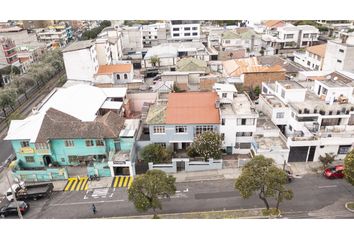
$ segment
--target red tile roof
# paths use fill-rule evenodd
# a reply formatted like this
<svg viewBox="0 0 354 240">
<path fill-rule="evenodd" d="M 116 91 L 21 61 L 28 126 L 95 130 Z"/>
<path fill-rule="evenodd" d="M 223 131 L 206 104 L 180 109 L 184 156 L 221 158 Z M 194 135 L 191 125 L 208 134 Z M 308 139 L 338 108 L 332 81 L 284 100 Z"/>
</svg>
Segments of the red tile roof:
<svg viewBox="0 0 354 240">
<path fill-rule="evenodd" d="M 188 92 L 186 93 L 170 93 L 168 99 L 166 118 L 166 124 L 220 124 L 220 119 L 219 110 L 216 108 L 215 103 L 218 98 L 217 93 L 213 92 Z"/>
<path fill-rule="evenodd" d="M 322 58 L 324 58 L 326 50 L 326 48 L 327 44 L 320 44 L 322 45 L 318 45 L 307 47 L 306 50 L 307 51 L 311 53 L 315 54 L 321 57 Z"/>
<path fill-rule="evenodd" d="M 267 20 L 269 21 L 265 21 L 264 24 L 266 27 L 270 28 L 274 28 L 281 27 L 285 25 L 285 22 L 282 20 Z"/>
<path fill-rule="evenodd" d="M 98 70 L 97 74 L 105 74 L 122 73 L 129 73 L 132 69 L 133 68 L 132 64 L 115 64 L 111 65 L 100 65 Z"/>
</svg>

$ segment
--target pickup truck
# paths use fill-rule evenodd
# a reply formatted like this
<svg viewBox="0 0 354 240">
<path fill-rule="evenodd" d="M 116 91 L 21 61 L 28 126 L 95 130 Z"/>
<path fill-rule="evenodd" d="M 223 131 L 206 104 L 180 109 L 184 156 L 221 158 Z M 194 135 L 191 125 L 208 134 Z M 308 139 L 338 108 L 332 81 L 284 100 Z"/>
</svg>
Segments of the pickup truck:
<svg viewBox="0 0 354 240">
<path fill-rule="evenodd" d="M 17 201 L 18 200 L 36 200 L 40 198 L 48 196 L 53 190 L 53 186 L 54 187 L 52 183 L 48 183 L 30 184 L 25 184 L 21 183 L 19 184 L 14 184 L 13 183 L 12 188 L 16 196 Z M 6 193 L 6 198 L 10 201 L 14 200 L 13 199 L 11 188 L 9 188 Z"/>
</svg>

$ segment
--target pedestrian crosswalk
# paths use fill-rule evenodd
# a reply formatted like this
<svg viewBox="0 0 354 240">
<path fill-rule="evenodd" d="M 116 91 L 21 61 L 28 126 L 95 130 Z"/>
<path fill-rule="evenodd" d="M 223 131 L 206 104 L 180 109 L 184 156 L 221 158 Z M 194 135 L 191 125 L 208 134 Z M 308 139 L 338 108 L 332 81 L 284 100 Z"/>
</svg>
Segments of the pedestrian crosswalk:
<svg viewBox="0 0 354 240">
<path fill-rule="evenodd" d="M 80 191 L 87 190 L 88 188 L 88 177 L 83 177 L 79 178 L 68 178 L 68 180 L 66 186 L 64 187 L 64 191 Z"/>
<path fill-rule="evenodd" d="M 133 181 L 133 177 L 131 176 L 116 176 L 113 178 L 112 185 L 110 185 L 114 188 L 120 188 L 125 187 L 130 188 L 131 185 Z"/>
</svg>

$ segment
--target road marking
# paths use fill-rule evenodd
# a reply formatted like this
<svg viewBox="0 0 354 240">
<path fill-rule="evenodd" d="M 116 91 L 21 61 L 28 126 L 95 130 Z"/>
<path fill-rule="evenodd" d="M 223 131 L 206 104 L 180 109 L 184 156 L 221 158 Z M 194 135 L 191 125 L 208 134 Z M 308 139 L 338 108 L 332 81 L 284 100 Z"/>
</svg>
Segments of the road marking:
<svg viewBox="0 0 354 240">
<path fill-rule="evenodd" d="M 337 185 L 328 185 L 324 186 L 319 186 L 317 187 L 321 189 L 324 188 L 328 188 L 337 187 Z"/>
<path fill-rule="evenodd" d="M 183 192 L 188 192 L 189 190 L 187 187 L 184 191 L 183 189 Z"/>
<path fill-rule="evenodd" d="M 91 204 L 102 203 L 107 203 L 120 202 L 124 202 L 124 200 L 123 199 L 119 199 L 117 200 L 113 200 L 103 201 L 105 200 L 99 201 L 83 202 L 66 203 L 56 204 L 54 204 L 48 205 L 52 207 L 58 206 L 62 206 L 79 205 Z"/>
</svg>

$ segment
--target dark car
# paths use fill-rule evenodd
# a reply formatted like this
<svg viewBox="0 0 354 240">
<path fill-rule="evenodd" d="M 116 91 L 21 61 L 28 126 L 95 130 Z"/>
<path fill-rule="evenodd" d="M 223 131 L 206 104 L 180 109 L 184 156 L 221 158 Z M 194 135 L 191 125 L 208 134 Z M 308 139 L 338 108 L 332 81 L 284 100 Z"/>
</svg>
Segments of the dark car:
<svg viewBox="0 0 354 240">
<path fill-rule="evenodd" d="M 15 202 L 11 202 L 6 206 L 5 206 L 0 209 L 0 215 L 1 217 L 5 217 L 11 215 L 17 215 L 17 207 Z M 29 204 L 23 201 L 18 201 L 19 207 L 21 214 L 25 214 L 29 209 Z"/>
<path fill-rule="evenodd" d="M 323 174 L 325 177 L 329 179 L 342 178 L 344 177 L 344 171 L 343 173 L 344 167 L 344 165 L 337 165 L 333 167 L 326 168 Z"/>
</svg>

